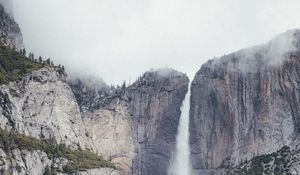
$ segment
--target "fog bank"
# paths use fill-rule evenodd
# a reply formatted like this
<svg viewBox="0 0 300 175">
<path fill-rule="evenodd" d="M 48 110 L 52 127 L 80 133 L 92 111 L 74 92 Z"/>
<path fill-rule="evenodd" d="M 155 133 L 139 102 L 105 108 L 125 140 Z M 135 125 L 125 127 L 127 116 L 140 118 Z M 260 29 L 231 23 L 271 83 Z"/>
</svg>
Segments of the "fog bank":
<svg viewBox="0 0 300 175">
<path fill-rule="evenodd" d="M 23 32 L 25 45 L 28 50 L 45 57 L 51 57 L 56 63 L 65 64 L 69 72 L 77 72 L 102 77 L 107 83 L 119 84 L 124 80 L 133 81 L 143 72 L 152 68 L 169 67 L 185 72 L 191 77 L 205 61 L 215 56 L 219 56 L 250 46 L 267 42 L 277 34 L 292 28 L 300 28 L 300 0 L 248 0 L 244 1 L 236 0 L 153 0 L 149 1 L 141 0 L 113 0 L 109 1 L 99 0 L 13 0 L 14 6 L 14 15 Z"/>
</svg>

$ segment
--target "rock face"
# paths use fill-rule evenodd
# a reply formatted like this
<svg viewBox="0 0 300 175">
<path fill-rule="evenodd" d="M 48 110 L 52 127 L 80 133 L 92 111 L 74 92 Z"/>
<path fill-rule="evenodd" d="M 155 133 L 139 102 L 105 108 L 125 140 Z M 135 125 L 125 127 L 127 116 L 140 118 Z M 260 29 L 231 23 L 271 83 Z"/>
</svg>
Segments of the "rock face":
<svg viewBox="0 0 300 175">
<path fill-rule="evenodd" d="M 30 136 L 42 139 L 54 138 L 59 143 L 64 143 L 71 146 L 76 147 L 79 145 L 84 148 L 87 146 L 87 140 L 85 134 L 85 129 L 81 127 L 83 124 L 80 111 L 74 96 L 69 85 L 65 81 L 65 75 L 61 74 L 53 68 L 46 67 L 35 71 L 26 76 L 19 82 L 12 82 L 7 85 L 3 85 L 0 87 L 1 105 L 1 110 L 0 121 L 2 129 L 12 129 Z"/>
<path fill-rule="evenodd" d="M 92 111 L 100 108 L 106 105 L 111 96 L 110 94 L 113 92 L 113 88 L 111 88 L 101 79 L 94 77 L 77 77 L 75 78 L 69 78 L 68 83 L 71 87 L 82 112 Z"/>
<path fill-rule="evenodd" d="M 120 90 L 107 100 L 104 105 L 82 113 L 71 88 L 67 83 L 65 75 L 56 70 L 56 68 L 44 67 L 44 68 L 34 71 L 27 75 L 20 82 L 10 82 L 9 84 L 0 86 L 0 127 L 7 130 L 13 130 L 34 137 L 41 139 L 55 139 L 57 143 L 62 143 L 75 148 L 79 146 L 82 148 L 88 148 L 104 156 L 104 158 L 111 160 L 115 164 L 119 171 L 107 172 L 130 175 L 128 174 L 162 175 L 166 174 L 168 169 L 170 160 L 175 149 L 175 144 L 180 113 L 180 107 L 188 87 L 188 79 L 186 75 L 172 70 L 167 70 L 151 71 L 144 74 L 137 82 L 125 89 Z M 48 159 L 46 154 L 40 151 L 30 152 L 23 150 L 19 150 L 20 153 L 12 153 L 14 158 L 9 162 L 5 162 L 6 167 L 2 167 L 2 171 L 5 172 L 12 170 L 17 172 L 14 174 L 39 174 L 44 171 L 45 167 L 52 165 L 53 160 Z M 102 168 L 101 171 L 93 170 L 86 172 L 90 174 L 102 174 Z M 19 171 L 15 168 L 10 167 L 15 164 L 23 170 Z M 30 168 L 32 164 L 41 164 L 41 166 Z M 21 156 L 19 159 L 17 155 Z"/>
<path fill-rule="evenodd" d="M 136 82 L 132 85 L 126 88 L 116 89 L 112 96 L 104 98 L 109 100 L 105 100 L 106 104 L 93 111 L 83 112 L 84 123 L 87 129 L 87 135 L 94 145 L 95 150 L 114 162 L 118 168 L 121 174 L 146 175 L 163 175 L 167 174 L 171 157 L 175 149 L 177 130 L 180 114 L 180 107 L 188 87 L 188 79 L 186 75 L 173 70 L 165 69 L 154 71 L 150 71 L 146 73 Z"/>
<path fill-rule="evenodd" d="M 93 111 L 83 113 L 83 118 L 85 126 L 87 131 L 86 134 L 89 139 L 93 145 L 94 150 L 104 156 L 107 160 L 111 160 L 117 167 L 120 171 L 119 174 L 130 175 L 132 171 L 132 161 L 135 155 L 134 150 L 135 150 L 130 123 L 128 109 L 128 104 L 123 99 L 115 98 L 111 103 L 104 107 Z"/>
<path fill-rule="evenodd" d="M 268 44 L 247 49 L 245 49 L 218 59 L 211 60 L 202 66 L 200 70 L 198 71 L 192 84 L 192 89 L 190 117 L 190 138 L 192 162 L 195 174 L 199 174 L 210 169 L 229 168 L 233 166 L 257 156 L 270 153 L 275 152 L 285 145 L 289 145 L 297 138 L 299 131 L 299 105 L 300 101 L 299 97 L 300 87 L 299 83 L 300 73 L 300 30 L 293 30 L 285 33 L 274 39 Z"/>
<path fill-rule="evenodd" d="M 0 157 L 1 155 L 0 164 L 0 171 L 1 175 L 40 175 L 44 174 L 46 168 L 52 167 L 61 170 L 64 165 L 66 165 L 68 161 L 65 159 L 61 159 L 57 158 L 53 159 L 49 159 L 49 158 L 45 152 L 39 151 L 32 151 L 20 150 L 19 151 L 18 149 L 9 154 L 6 153 L 2 150 L 0 150 Z M 114 169 L 103 168 L 101 169 L 93 169 L 76 173 L 76 175 L 117 175 L 117 171 L 112 170 Z M 61 175 L 65 175 L 67 174 L 61 173 L 57 173 L 56 174 Z"/>
<path fill-rule="evenodd" d="M 172 154 L 175 150 L 177 130 L 180 116 L 180 107 L 188 89 L 188 83 L 189 81 L 187 76 L 181 73 L 171 70 L 157 70 L 159 71 L 145 73 L 143 77 L 131 86 L 126 89 L 126 97 L 129 102 L 129 111 L 131 123 L 132 133 L 136 154 L 133 163 L 133 174 L 154 175 L 166 175 L 168 170 Z"/>
<path fill-rule="evenodd" d="M 81 79 L 74 81 L 67 81 L 65 74 L 53 67 L 45 67 L 25 75 L 21 81 L 0 85 L 0 127 L 6 130 L 14 131 L 40 139 L 54 139 L 58 144 L 62 143 L 75 149 L 82 148 L 97 152 L 114 163 L 119 171 L 114 171 L 110 169 L 93 169 L 78 173 L 84 175 L 104 175 L 109 174 L 132 175 L 163 175 L 167 174 L 171 157 L 175 149 L 177 130 L 180 114 L 180 107 L 187 91 L 189 81 L 186 75 L 170 69 L 163 69 L 147 72 L 133 84 L 126 88 L 125 84 L 118 88 L 109 87 L 102 82 L 99 84 Z M 66 160 L 51 160 L 44 151 L 30 151 L 16 149 L 12 152 L 1 151 L 1 160 L 0 171 L 4 174 L 31 174 L 35 175 L 42 174 L 47 166 L 57 166 L 61 167 L 66 164 Z M 2 5 L 0 5 L 0 44 L 13 48 L 19 49 L 23 48 L 21 31 L 10 15 L 8 15 Z"/>
<path fill-rule="evenodd" d="M 0 43 L 11 48 L 15 48 L 18 51 L 24 48 L 22 34 L 18 24 L 15 21 L 11 15 L 7 14 L 5 10 L 3 5 L 0 2 Z"/>
</svg>

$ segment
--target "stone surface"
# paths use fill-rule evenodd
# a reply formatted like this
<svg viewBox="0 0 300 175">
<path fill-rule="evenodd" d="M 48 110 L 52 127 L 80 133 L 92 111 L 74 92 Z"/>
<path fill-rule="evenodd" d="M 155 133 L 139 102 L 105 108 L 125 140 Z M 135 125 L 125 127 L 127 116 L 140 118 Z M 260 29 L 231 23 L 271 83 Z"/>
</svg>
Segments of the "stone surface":
<svg viewBox="0 0 300 175">
<path fill-rule="evenodd" d="M 1 175 L 42 175 L 44 172 L 46 167 L 51 167 L 53 164 L 54 168 L 57 168 L 61 170 L 62 170 L 62 167 L 67 164 L 67 160 L 55 158 L 55 160 L 51 159 L 48 158 L 46 153 L 37 150 L 37 151 L 30 152 L 25 150 L 20 150 L 18 149 L 11 152 L 13 153 L 7 154 L 2 150 L 0 148 L 0 157 L 1 155 L 0 164 L 0 171 Z M 93 169 L 76 173 L 76 175 L 116 175 L 119 173 L 118 172 L 112 169 L 104 168 L 100 168 L 102 169 Z M 67 174 L 61 173 L 56 173 L 59 175 L 65 175 Z"/>
<path fill-rule="evenodd" d="M 120 174 L 132 174 L 131 167 L 132 169 L 132 162 L 134 155 L 134 146 L 128 111 L 128 105 L 125 101 L 116 98 L 107 106 L 94 111 L 90 112 L 83 113 L 84 122 L 87 132 L 86 134 L 91 141 L 93 145 L 94 150 L 104 156 L 108 160 L 112 160 L 120 171 Z"/>
<path fill-rule="evenodd" d="M 180 113 L 180 107 L 187 91 L 189 79 L 185 74 L 171 69 L 161 69 L 147 72 L 133 84 L 126 88 L 125 84 L 120 87 L 109 87 L 101 82 L 97 84 L 92 81 L 79 80 L 75 81 L 66 81 L 66 75 L 52 67 L 45 67 L 27 74 L 20 82 L 11 82 L 5 85 L 0 85 L 0 128 L 12 130 L 41 139 L 53 138 L 58 143 L 63 143 L 74 148 L 86 148 L 98 153 L 114 162 L 118 170 L 114 172 L 110 169 L 95 169 L 78 173 L 84 175 L 104 175 L 109 174 L 132 175 L 165 175 L 168 170 L 171 157 L 175 150 L 175 144 Z M 9 174 L 42 174 L 46 166 L 53 165 L 60 167 L 66 162 L 58 160 L 49 160 L 45 153 L 38 151 L 29 152 L 24 150 L 16 150 L 12 153 L 0 152 L 3 156 L 11 157 L 10 161 L 5 161 L 4 165 L 0 164 L 0 170 Z M 6 13 L 4 9 L 0 4 L 0 44 L 13 48 L 19 49 L 23 48 L 21 31 L 11 16 Z"/>
<path fill-rule="evenodd" d="M 192 83 L 192 90 L 190 118 L 190 135 L 191 152 L 193 168 L 196 172 L 207 169 L 228 168 L 259 155 L 275 152 L 285 145 L 291 144 L 299 134 L 299 96 L 300 88 L 299 84 L 300 72 L 300 30 L 293 30 L 285 33 L 274 39 L 268 44 L 251 48 L 245 49 L 218 59 L 211 60 L 204 64 L 197 73 Z"/>
<path fill-rule="evenodd" d="M 114 96 L 102 106 L 90 111 L 80 112 L 79 106 L 73 93 L 71 88 L 66 81 L 66 75 L 59 73 L 55 68 L 45 67 L 26 75 L 20 82 L 10 82 L 9 84 L 0 86 L 0 124 L 2 128 L 15 131 L 41 139 L 54 138 L 57 143 L 64 143 L 75 148 L 80 147 L 89 149 L 100 154 L 115 163 L 118 171 L 105 171 L 89 170 L 83 173 L 94 174 L 118 174 L 122 175 L 137 174 L 154 175 L 166 174 L 169 167 L 169 163 L 175 148 L 175 141 L 180 113 L 180 107 L 188 87 L 188 79 L 186 75 L 172 70 L 168 70 L 150 71 L 146 73 L 135 83 Z M 30 173 L 28 174 L 39 174 L 46 166 L 50 164 L 45 153 L 27 152 L 29 158 L 22 156 L 16 152 L 11 163 L 24 168 L 18 174 Z M 40 164 L 40 169 L 34 169 L 29 167 L 35 164 Z M 1 168 L 5 170 L 9 169 Z"/>
<path fill-rule="evenodd" d="M 15 21 L 12 16 L 12 15 L 7 14 L 2 4 L 0 4 L 0 43 L 11 48 L 15 48 L 18 51 L 24 48 L 22 34 L 18 24 Z"/>
<path fill-rule="evenodd" d="M 55 68 L 45 67 L 44 68 L 37 70 L 26 76 L 19 82 L 12 82 L 7 85 L 0 85 L 0 94 L 2 102 L 0 118 L 1 123 L 0 124 L 2 128 L 12 129 L 30 136 L 42 139 L 54 138 L 59 143 L 64 143 L 71 146 L 76 147 L 79 145 L 83 148 L 85 148 L 87 144 L 87 139 L 85 135 L 85 128 L 82 127 L 83 123 L 80 111 L 74 96 L 69 85 L 65 81 L 66 76 L 57 72 Z"/>
<path fill-rule="evenodd" d="M 84 123 L 87 129 L 87 135 L 93 144 L 95 150 L 114 162 L 121 174 L 166 175 L 168 170 L 170 161 L 175 149 L 175 144 L 180 113 L 180 107 L 188 87 L 188 79 L 186 75 L 170 69 L 161 69 L 159 70 L 146 72 L 143 76 L 138 79 L 135 83 L 124 89 L 117 89 L 117 93 L 111 93 L 105 102 L 105 106 L 100 106 L 98 109 L 83 113 Z"/>
<path fill-rule="evenodd" d="M 136 155 L 133 162 L 133 174 L 154 175 L 166 175 L 167 173 L 172 155 L 175 151 L 177 130 L 180 116 L 180 107 L 187 91 L 189 81 L 187 76 L 174 70 L 166 69 L 162 69 L 160 70 L 147 72 L 135 83 L 126 89 L 126 97 L 130 104 L 129 109 L 131 124 L 133 135 L 133 140 L 135 144 Z"/>
</svg>

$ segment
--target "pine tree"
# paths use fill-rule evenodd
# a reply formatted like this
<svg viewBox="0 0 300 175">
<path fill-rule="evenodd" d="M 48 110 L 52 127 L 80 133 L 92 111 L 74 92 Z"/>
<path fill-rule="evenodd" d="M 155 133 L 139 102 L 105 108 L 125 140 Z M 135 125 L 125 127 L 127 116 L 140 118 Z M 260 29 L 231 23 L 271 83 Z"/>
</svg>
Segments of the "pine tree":
<svg viewBox="0 0 300 175">
<path fill-rule="evenodd" d="M 28 56 L 28 58 L 32 60 L 33 58 L 33 54 L 30 52 Z"/>
<path fill-rule="evenodd" d="M 25 56 L 26 56 L 26 51 L 25 47 L 22 51 L 22 55 Z"/>
<path fill-rule="evenodd" d="M 51 64 L 51 61 L 49 57 L 46 61 L 46 64 L 49 65 Z"/>
<path fill-rule="evenodd" d="M 46 166 L 45 170 L 43 174 L 44 175 L 52 175 L 51 171 L 49 167 L 50 166 Z"/>
<path fill-rule="evenodd" d="M 38 61 L 40 63 L 44 62 L 43 61 L 41 56 L 39 56 Z"/>
<path fill-rule="evenodd" d="M 124 91 L 126 88 L 126 81 L 124 81 L 121 87 L 122 90 Z"/>
</svg>

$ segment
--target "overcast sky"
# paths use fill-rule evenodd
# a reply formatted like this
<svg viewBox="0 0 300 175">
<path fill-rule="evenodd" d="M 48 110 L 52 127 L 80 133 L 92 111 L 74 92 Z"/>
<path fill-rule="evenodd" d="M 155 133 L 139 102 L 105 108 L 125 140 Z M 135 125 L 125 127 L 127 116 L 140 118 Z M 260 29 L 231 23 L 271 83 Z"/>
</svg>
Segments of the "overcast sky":
<svg viewBox="0 0 300 175">
<path fill-rule="evenodd" d="M 14 15 L 22 30 L 25 45 L 28 50 L 45 57 L 50 57 L 57 63 L 63 64 L 67 67 L 69 72 L 80 72 L 86 74 L 90 74 L 101 77 L 108 83 L 119 84 L 124 80 L 133 81 L 144 72 L 152 68 L 171 67 L 186 73 L 192 78 L 201 65 L 209 59 L 215 56 L 220 56 L 250 46 L 267 42 L 277 34 L 293 28 L 300 28 L 300 0 L 13 0 L 14 8 Z"/>
</svg>

